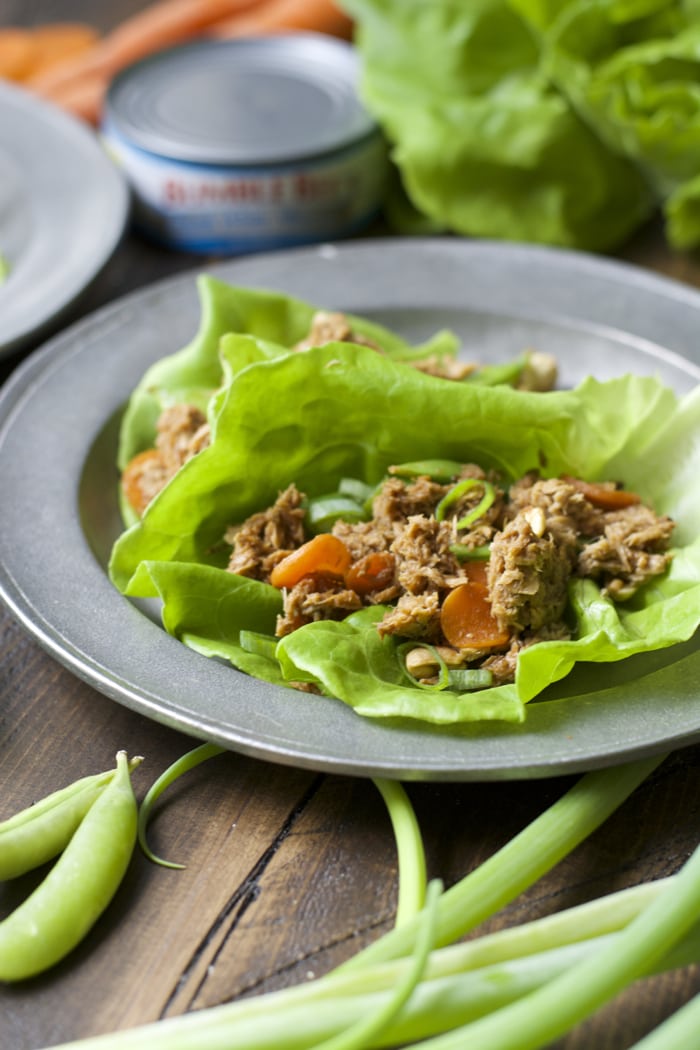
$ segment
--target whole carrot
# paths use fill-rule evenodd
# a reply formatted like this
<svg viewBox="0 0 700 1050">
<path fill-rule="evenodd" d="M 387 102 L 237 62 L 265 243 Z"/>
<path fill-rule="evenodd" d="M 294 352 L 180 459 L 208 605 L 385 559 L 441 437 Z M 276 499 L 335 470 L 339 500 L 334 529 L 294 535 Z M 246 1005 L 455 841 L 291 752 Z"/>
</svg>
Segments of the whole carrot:
<svg viewBox="0 0 700 1050">
<path fill-rule="evenodd" d="M 253 7 L 261 0 L 158 0 L 126 20 L 102 38 L 94 47 L 83 53 L 29 79 L 28 84 L 38 93 L 50 98 L 70 84 L 89 76 L 108 78 L 135 61 L 164 48 L 181 43 L 199 35 L 213 23 L 233 14 Z"/>
<path fill-rule="evenodd" d="M 211 27 L 210 34 L 218 38 L 229 38 L 253 35 L 263 35 L 283 32 L 308 31 L 323 33 L 345 39 L 352 39 L 353 21 L 331 0 L 263 0 L 249 11 L 220 21 Z"/>
<path fill-rule="evenodd" d="M 22 79 L 31 66 L 32 56 L 34 50 L 30 32 L 19 28 L 10 27 L 0 29 L 0 78 L 12 80 L 18 80 Z"/>
<path fill-rule="evenodd" d="M 69 81 L 55 89 L 51 94 L 50 101 L 65 111 L 95 126 L 100 122 L 104 100 L 110 81 L 110 77 L 97 73 L 89 72 L 84 75 Z"/>
<path fill-rule="evenodd" d="M 30 31 L 31 35 L 32 51 L 29 66 L 24 75 L 23 80 L 43 74 L 48 70 L 93 48 L 99 40 L 99 35 L 96 29 L 88 24 L 76 22 L 55 22 L 37 26 Z"/>
</svg>

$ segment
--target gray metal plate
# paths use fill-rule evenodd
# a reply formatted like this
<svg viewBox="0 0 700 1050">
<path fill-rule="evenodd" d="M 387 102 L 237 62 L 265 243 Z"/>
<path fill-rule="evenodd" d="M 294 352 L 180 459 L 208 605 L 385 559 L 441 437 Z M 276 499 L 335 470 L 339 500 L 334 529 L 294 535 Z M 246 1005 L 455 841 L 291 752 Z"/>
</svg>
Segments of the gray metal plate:
<svg viewBox="0 0 700 1050">
<path fill-rule="evenodd" d="M 19 368 L 0 396 L 0 490 L 4 493 L 0 535 L 0 595 L 32 634 L 53 656 L 105 694 L 150 718 L 241 752 L 280 763 L 347 774 L 440 780 L 481 780 L 551 776 L 607 765 L 700 740 L 700 651 L 696 641 L 618 664 L 582 668 L 529 708 L 524 726 L 486 725 L 451 732 L 382 724 L 361 718 L 339 702 L 265 684 L 188 650 L 110 586 L 103 566 L 119 527 L 115 449 L 119 412 L 148 364 L 185 344 L 199 326 L 195 274 L 187 274 L 131 295 L 63 333 Z M 602 379 L 628 372 L 656 374 L 682 394 L 700 380 L 700 295 L 683 286 L 618 263 L 564 251 L 453 239 L 364 241 L 249 257 L 211 268 L 212 273 L 232 283 L 283 290 L 321 305 L 366 314 L 417 340 L 447 325 L 462 335 L 467 354 L 485 360 L 507 359 L 528 345 L 557 353 L 565 386 L 591 373 Z"/>
<path fill-rule="evenodd" d="M 87 287 L 113 253 L 125 228 L 129 207 L 127 184 L 88 126 L 26 92 L 0 80 L 0 253 L 9 261 L 10 275 L 0 286 L 0 356 L 17 351 L 32 338 L 37 338 Z"/>
</svg>

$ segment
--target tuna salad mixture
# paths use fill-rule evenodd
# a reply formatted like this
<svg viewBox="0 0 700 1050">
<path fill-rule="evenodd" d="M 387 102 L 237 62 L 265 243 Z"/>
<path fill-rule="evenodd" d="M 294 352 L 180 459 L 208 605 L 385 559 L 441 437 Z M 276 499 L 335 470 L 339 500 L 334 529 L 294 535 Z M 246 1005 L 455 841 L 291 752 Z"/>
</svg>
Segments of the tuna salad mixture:
<svg viewBox="0 0 700 1050">
<path fill-rule="evenodd" d="M 533 471 L 510 485 L 475 464 L 441 462 L 396 466 L 375 491 L 355 479 L 343 479 L 338 493 L 310 500 L 291 483 L 270 507 L 229 528 L 224 539 L 231 549 L 228 571 L 279 587 L 284 601 L 276 630 L 278 638 L 318 619 L 340 619 L 368 605 L 386 606 L 376 630 L 405 643 L 405 671 L 420 684 L 433 684 L 448 668 L 452 679 L 462 668 L 473 676 L 465 689 L 513 682 L 519 650 L 539 641 L 572 637 L 567 614 L 569 580 L 575 576 L 592 578 L 614 601 L 625 601 L 652 578 L 666 571 L 671 556 L 668 550 L 674 522 L 657 514 L 636 495 L 611 482 L 591 484 L 573 477 L 545 478 Z M 124 488 L 144 506 L 173 472 L 208 442 L 207 422 L 196 410 L 178 405 L 161 418 L 157 449 L 137 457 L 124 474 Z"/>
<path fill-rule="evenodd" d="M 277 623 L 278 638 L 317 619 L 340 619 L 367 605 L 388 606 L 377 625 L 378 632 L 405 641 L 406 671 L 425 685 L 435 681 L 443 669 L 481 669 L 483 686 L 513 681 L 519 650 L 535 642 L 572 637 L 567 621 L 568 583 L 573 576 L 590 577 L 614 600 L 623 601 L 668 567 L 672 519 L 658 516 L 635 495 L 610 482 L 591 484 L 572 477 L 543 478 L 533 471 L 507 487 L 475 464 L 462 464 L 448 480 L 436 480 L 433 474 L 395 466 L 370 499 L 366 520 L 336 519 L 328 531 L 312 534 L 311 519 L 334 505 L 330 497 L 309 501 L 292 483 L 269 508 L 230 528 L 225 538 L 232 548 L 228 571 L 270 583 L 282 590 L 284 610 Z"/>
</svg>

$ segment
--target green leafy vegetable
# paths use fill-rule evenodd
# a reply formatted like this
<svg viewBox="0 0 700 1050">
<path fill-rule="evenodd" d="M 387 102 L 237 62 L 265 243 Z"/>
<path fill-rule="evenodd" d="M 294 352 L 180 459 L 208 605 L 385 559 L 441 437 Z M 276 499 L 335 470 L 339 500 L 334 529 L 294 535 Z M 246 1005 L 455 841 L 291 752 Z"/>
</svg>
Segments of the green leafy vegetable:
<svg viewBox="0 0 700 1050">
<path fill-rule="evenodd" d="M 130 399 L 121 428 L 118 462 L 121 469 L 139 451 L 153 446 L 158 416 L 164 408 L 181 403 L 195 405 L 215 420 L 219 402 L 212 394 L 250 364 L 272 360 L 285 354 L 308 335 L 317 307 L 281 293 L 233 286 L 207 275 L 201 275 L 197 283 L 201 312 L 199 328 L 192 341 L 180 350 L 159 360 L 147 370 Z M 401 361 L 433 355 L 455 355 L 459 341 L 452 333 L 442 330 L 421 346 L 412 346 L 387 328 L 355 315 L 346 315 L 354 331 L 378 344 L 387 355 Z"/>
<path fill-rule="evenodd" d="M 668 235 L 673 245 L 688 248 L 700 242 L 700 49 L 700 7 L 682 0 L 648 0 L 627 3 L 620 0 L 475 0 L 467 5 L 440 0 L 343 0 L 343 6 L 356 19 L 364 98 L 388 136 L 408 202 L 392 203 L 387 211 L 408 229 L 422 229 L 426 223 L 461 233 L 605 250 L 619 244 L 661 204 L 666 211 Z"/>
</svg>

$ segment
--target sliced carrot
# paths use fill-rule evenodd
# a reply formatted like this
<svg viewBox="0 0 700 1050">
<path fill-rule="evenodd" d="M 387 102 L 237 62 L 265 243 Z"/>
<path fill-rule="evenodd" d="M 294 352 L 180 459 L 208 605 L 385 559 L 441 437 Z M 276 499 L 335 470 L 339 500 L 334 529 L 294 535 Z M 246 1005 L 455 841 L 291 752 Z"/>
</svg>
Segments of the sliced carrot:
<svg viewBox="0 0 700 1050">
<path fill-rule="evenodd" d="M 596 483 L 591 483 L 567 476 L 563 479 L 568 481 L 582 493 L 590 503 L 603 510 L 617 510 L 639 504 L 641 500 L 639 495 L 633 492 Z"/>
<path fill-rule="evenodd" d="M 292 587 L 305 577 L 326 572 L 343 578 L 351 565 L 352 558 L 346 545 L 337 537 L 330 533 L 321 533 L 287 556 L 275 566 L 270 576 L 271 585 L 279 588 Z"/>
<path fill-rule="evenodd" d="M 358 595 L 363 596 L 382 590 L 391 585 L 394 579 L 395 563 L 393 555 L 388 552 L 373 552 L 356 561 L 349 569 L 345 575 L 345 581 L 348 588 L 355 591 Z"/>
<path fill-rule="evenodd" d="M 353 21 L 331 0 L 264 0 L 248 14 L 227 18 L 211 28 L 212 35 L 223 38 L 301 31 L 317 32 L 345 39 L 352 39 Z"/>
<path fill-rule="evenodd" d="M 488 560 L 474 559 L 462 563 L 461 568 L 463 574 L 467 576 L 469 582 L 480 587 L 487 588 L 488 564 Z"/>
<path fill-rule="evenodd" d="M 11 80 L 21 80 L 31 68 L 34 45 L 30 31 L 17 28 L 0 28 L 0 77 Z"/>
<path fill-rule="evenodd" d="M 486 586 L 479 583 L 468 582 L 460 585 L 449 592 L 441 608 L 441 627 L 445 638 L 449 644 L 458 649 L 491 649 L 507 645 L 509 638 L 508 632 L 501 629 L 493 616 Z"/>
</svg>

